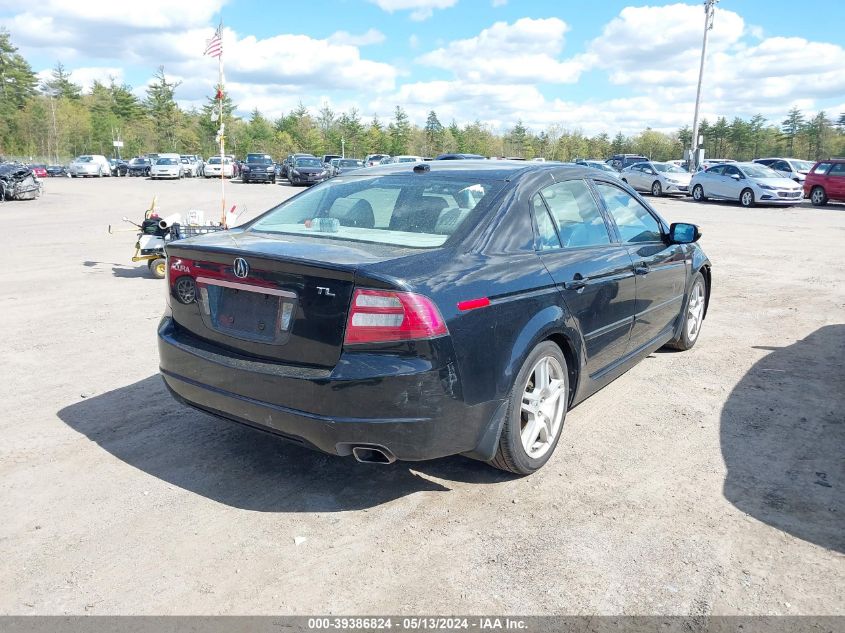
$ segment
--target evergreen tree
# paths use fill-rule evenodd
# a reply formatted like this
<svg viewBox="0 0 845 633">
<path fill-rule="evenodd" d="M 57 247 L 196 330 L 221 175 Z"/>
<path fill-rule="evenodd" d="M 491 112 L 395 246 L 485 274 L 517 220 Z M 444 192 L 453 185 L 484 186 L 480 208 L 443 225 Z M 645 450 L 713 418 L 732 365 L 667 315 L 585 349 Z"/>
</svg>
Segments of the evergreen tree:
<svg viewBox="0 0 845 633">
<path fill-rule="evenodd" d="M 394 112 L 394 119 L 389 128 L 391 154 L 395 156 L 398 155 L 407 154 L 411 135 L 411 127 L 409 119 L 406 113 L 402 107 L 397 105 Z"/>
<path fill-rule="evenodd" d="M 788 152 L 789 156 L 793 156 L 795 152 L 795 140 L 802 131 L 804 124 L 804 116 L 798 108 L 794 107 L 790 111 L 786 119 L 781 124 L 783 135 L 787 142 Z"/>
<path fill-rule="evenodd" d="M 8 108 L 21 109 L 27 100 L 36 94 L 37 78 L 27 61 L 17 52 L 17 48 L 12 45 L 9 33 L 4 30 L 0 30 L 0 98 L 0 111 L 5 116 Z"/>
<path fill-rule="evenodd" d="M 145 104 L 149 116 L 152 122 L 159 151 L 180 151 L 177 143 L 179 136 L 179 126 L 181 122 L 181 113 L 174 99 L 175 90 L 182 82 L 169 82 L 166 77 L 164 67 L 160 66 L 154 77 L 154 82 L 147 87 L 147 98 Z"/>
<path fill-rule="evenodd" d="M 444 128 L 433 109 L 428 114 L 424 130 L 425 134 L 426 151 L 424 153 L 429 156 L 433 156 L 441 153 L 443 142 L 443 134 Z"/>
<path fill-rule="evenodd" d="M 61 61 L 57 63 L 51 73 L 51 78 L 43 83 L 42 89 L 46 94 L 55 98 L 80 99 L 82 95 L 82 89 L 70 79 L 71 73 L 67 72 Z"/>
</svg>

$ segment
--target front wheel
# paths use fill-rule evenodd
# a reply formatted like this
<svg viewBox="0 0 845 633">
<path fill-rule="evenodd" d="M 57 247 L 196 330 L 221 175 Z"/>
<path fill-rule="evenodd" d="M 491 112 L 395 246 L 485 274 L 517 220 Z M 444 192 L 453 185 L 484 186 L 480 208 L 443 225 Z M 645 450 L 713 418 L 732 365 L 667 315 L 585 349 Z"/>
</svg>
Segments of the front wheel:
<svg viewBox="0 0 845 633">
<path fill-rule="evenodd" d="M 522 475 L 528 475 L 538 470 L 549 460 L 559 440 L 568 406 L 568 370 L 566 361 L 558 345 L 550 341 L 545 341 L 536 346 L 525 361 L 516 379 L 510 395 L 510 400 L 496 455 L 489 463 L 499 469 Z"/>
<path fill-rule="evenodd" d="M 822 206 L 828 203 L 828 197 L 824 189 L 820 186 L 815 186 L 812 190 L 810 196 L 811 203 L 815 206 Z"/>
<path fill-rule="evenodd" d="M 740 203 L 743 207 L 748 208 L 753 207 L 755 203 L 754 192 L 750 189 L 744 189 L 741 193 L 739 199 Z"/>
<path fill-rule="evenodd" d="M 662 187 L 660 182 L 658 181 L 654 181 L 652 185 L 651 190 L 653 196 L 658 197 L 662 196 Z"/>
<path fill-rule="evenodd" d="M 165 258 L 158 258 L 150 262 L 149 268 L 154 278 L 159 279 L 164 279 L 166 274 L 166 268 L 167 264 Z"/>
<path fill-rule="evenodd" d="M 665 346 L 684 351 L 693 347 L 698 338 L 705 314 L 706 296 L 706 286 L 702 272 L 697 272 L 693 278 L 691 287 L 684 310 L 681 316 L 683 322 L 681 330 L 678 336 Z"/>
<path fill-rule="evenodd" d="M 704 201 L 708 198 L 704 195 L 704 191 L 702 185 L 698 184 L 693 188 L 692 195 L 693 199 L 699 202 Z"/>
</svg>

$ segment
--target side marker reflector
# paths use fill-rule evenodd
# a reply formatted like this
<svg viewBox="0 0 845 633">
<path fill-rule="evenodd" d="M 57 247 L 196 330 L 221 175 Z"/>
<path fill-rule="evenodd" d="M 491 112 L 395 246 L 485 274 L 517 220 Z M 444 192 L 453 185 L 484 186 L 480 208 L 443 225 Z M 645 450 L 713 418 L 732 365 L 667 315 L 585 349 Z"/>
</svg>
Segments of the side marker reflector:
<svg viewBox="0 0 845 633">
<path fill-rule="evenodd" d="M 476 309 L 486 307 L 490 305 L 490 301 L 488 297 L 483 297 L 459 302 L 457 305 L 459 311 L 467 311 Z"/>
</svg>

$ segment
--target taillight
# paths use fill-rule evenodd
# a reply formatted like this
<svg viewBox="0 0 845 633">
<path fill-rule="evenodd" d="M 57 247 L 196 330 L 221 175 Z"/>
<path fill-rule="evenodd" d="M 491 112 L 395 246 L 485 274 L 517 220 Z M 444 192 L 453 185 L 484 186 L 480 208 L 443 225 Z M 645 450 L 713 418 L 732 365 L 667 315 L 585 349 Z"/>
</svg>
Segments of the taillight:
<svg viewBox="0 0 845 633">
<path fill-rule="evenodd" d="M 356 289 L 353 295 L 345 335 L 345 344 L 390 342 L 432 338 L 449 333 L 446 325 L 438 309 L 430 299 L 424 296 L 411 292 Z"/>
</svg>

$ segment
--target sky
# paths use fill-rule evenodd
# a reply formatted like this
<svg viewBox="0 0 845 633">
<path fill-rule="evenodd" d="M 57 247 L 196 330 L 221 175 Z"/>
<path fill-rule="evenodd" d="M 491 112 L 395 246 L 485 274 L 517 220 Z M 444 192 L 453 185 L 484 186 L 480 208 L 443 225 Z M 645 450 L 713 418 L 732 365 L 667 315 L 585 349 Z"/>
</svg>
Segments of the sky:
<svg viewBox="0 0 845 633">
<path fill-rule="evenodd" d="M 536 133 L 552 125 L 589 134 L 637 133 L 647 127 L 668 132 L 692 123 L 704 20 L 703 2 L 526 0 L 225 0 L 41 0 L 34 2 L 0 0 L 0 23 L 36 71 L 45 76 L 61 60 L 76 82 L 88 88 L 94 80 L 128 82 L 141 97 L 156 68 L 164 66 L 167 78 L 181 82 L 175 94 L 183 108 L 200 107 L 212 93 L 218 71 L 217 60 L 202 55 L 206 42 L 222 19 L 226 89 L 244 117 L 255 108 L 273 119 L 303 104 L 314 113 L 325 103 L 337 112 L 356 107 L 364 119 L 389 119 L 398 104 L 421 126 L 432 109 L 443 123 L 480 121 L 502 132 L 520 120 Z M 845 1 L 721 0 L 710 32 L 701 113 L 712 120 L 719 116 L 748 118 L 757 113 L 778 124 L 794 105 L 811 114 L 823 109 L 834 119 L 845 109 Z"/>
</svg>

